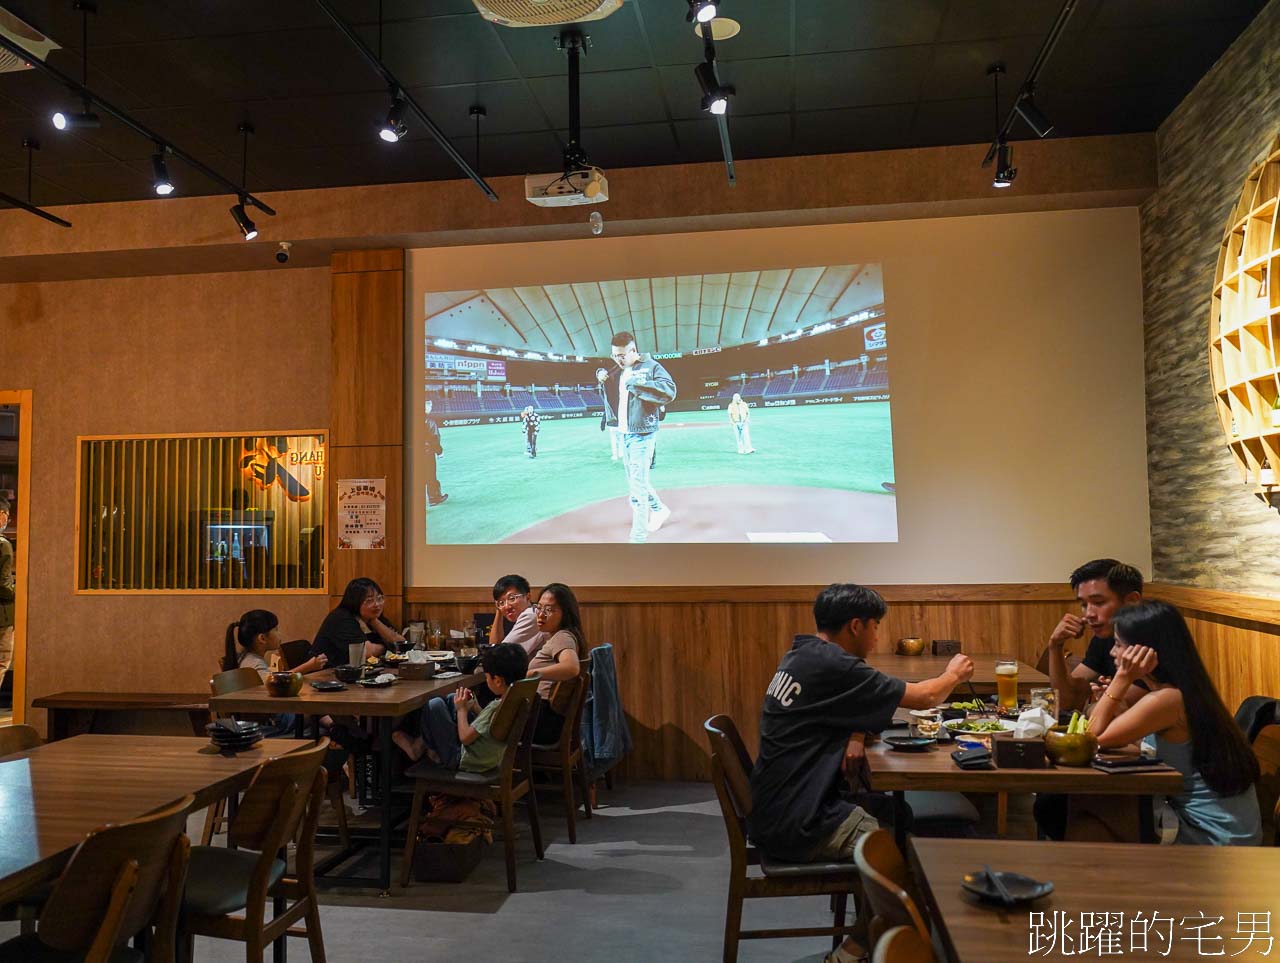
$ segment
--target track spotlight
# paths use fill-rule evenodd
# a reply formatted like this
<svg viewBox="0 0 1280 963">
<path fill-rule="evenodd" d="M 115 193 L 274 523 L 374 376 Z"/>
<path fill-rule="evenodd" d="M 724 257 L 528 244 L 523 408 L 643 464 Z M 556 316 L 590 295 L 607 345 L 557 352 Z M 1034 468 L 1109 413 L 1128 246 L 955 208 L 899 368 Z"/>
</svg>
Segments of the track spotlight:
<svg viewBox="0 0 1280 963">
<path fill-rule="evenodd" d="M 735 92 L 733 86 L 721 84 L 716 75 L 714 64 L 708 60 L 695 66 L 695 74 L 703 94 L 700 107 L 714 115 L 723 115 L 727 113 L 730 96 Z"/>
<path fill-rule="evenodd" d="M 407 134 L 407 127 L 404 122 L 403 117 L 405 109 L 405 101 L 398 95 L 394 97 L 386 119 L 379 133 L 380 138 L 389 143 L 396 143 Z"/>
<path fill-rule="evenodd" d="M 1002 137 L 999 142 L 996 165 L 997 169 L 992 186 L 996 188 L 1006 188 L 1011 186 L 1017 175 L 1017 171 L 1012 165 L 1012 148 Z"/>
<path fill-rule="evenodd" d="M 691 22 L 706 23 L 716 18 L 718 12 L 717 3 L 712 0 L 689 0 L 689 11 L 686 18 Z"/>
<path fill-rule="evenodd" d="M 163 149 L 152 156 L 153 178 L 153 185 L 156 195 L 167 196 L 173 193 L 175 189 L 174 185 L 168 174 Z"/>
<path fill-rule="evenodd" d="M 254 223 L 246 214 L 243 196 L 238 202 L 230 208 L 230 212 L 246 241 L 252 241 L 259 235 Z"/>
<path fill-rule="evenodd" d="M 1015 104 L 1015 109 L 1018 114 L 1028 125 L 1038 137 L 1043 138 L 1048 136 L 1054 129 L 1054 125 L 1035 104 L 1032 93 L 1027 93 L 1018 99 Z"/>
<path fill-rule="evenodd" d="M 89 129 L 100 127 L 100 117 L 91 111 L 89 102 L 85 101 L 81 112 L 76 113 L 63 111 L 56 111 L 51 118 L 52 124 L 57 130 L 62 131 L 73 129 Z"/>
</svg>

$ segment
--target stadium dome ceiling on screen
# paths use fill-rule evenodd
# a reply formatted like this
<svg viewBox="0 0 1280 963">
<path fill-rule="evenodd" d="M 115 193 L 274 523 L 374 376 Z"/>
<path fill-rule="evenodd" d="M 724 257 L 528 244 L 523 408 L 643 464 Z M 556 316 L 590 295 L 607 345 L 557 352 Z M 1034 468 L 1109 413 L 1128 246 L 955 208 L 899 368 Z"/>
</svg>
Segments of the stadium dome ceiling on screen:
<svg viewBox="0 0 1280 963">
<path fill-rule="evenodd" d="M 714 347 L 729 348 L 855 313 L 884 302 L 881 268 L 878 263 L 619 280 L 426 293 L 423 304 L 429 336 L 508 347 L 586 356 L 607 356 L 613 332 L 634 331 L 645 352 L 665 353 Z"/>
</svg>

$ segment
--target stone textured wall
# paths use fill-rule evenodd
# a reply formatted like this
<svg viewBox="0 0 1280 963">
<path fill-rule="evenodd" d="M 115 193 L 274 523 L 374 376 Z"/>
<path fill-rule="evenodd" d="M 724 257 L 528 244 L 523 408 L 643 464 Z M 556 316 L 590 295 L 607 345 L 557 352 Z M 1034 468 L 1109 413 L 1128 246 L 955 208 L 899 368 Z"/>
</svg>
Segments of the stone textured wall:
<svg viewBox="0 0 1280 963">
<path fill-rule="evenodd" d="M 1215 410 L 1208 360 L 1209 307 L 1218 247 L 1248 170 L 1280 132 L 1280 0 L 1273 0 L 1165 122 L 1158 132 L 1159 189 L 1142 207 L 1148 453 L 1151 527 L 1154 577 L 1162 581 L 1280 598 L 1280 512 L 1263 504 L 1245 487 L 1232 459 Z"/>
</svg>

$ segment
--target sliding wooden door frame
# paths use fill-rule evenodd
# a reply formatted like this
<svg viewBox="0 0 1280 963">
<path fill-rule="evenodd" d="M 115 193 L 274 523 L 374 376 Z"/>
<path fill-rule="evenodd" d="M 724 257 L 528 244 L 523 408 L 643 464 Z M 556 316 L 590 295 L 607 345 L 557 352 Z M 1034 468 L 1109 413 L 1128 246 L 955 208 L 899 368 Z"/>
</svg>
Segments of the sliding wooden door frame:
<svg viewBox="0 0 1280 963">
<path fill-rule="evenodd" d="M 32 408 L 32 391 L 28 389 L 16 390 L 0 390 L 0 405 L 17 405 L 19 410 L 18 467 L 17 494 L 20 507 L 16 521 L 18 542 L 15 558 L 16 578 L 16 595 L 13 657 L 9 670 L 13 675 L 12 695 L 14 724 L 25 722 L 26 696 L 27 590 L 29 567 L 29 522 L 31 511 L 30 463 Z"/>
</svg>

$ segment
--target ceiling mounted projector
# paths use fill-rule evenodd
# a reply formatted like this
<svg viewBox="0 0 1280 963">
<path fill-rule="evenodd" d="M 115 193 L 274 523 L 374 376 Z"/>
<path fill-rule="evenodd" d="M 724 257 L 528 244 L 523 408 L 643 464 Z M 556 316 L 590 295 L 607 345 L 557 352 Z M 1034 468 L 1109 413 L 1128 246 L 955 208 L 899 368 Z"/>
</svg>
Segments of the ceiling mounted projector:
<svg viewBox="0 0 1280 963">
<path fill-rule="evenodd" d="M 511 27 L 533 27 L 565 24 L 604 19 L 619 10 L 625 0 L 472 0 L 482 17 L 496 24 Z"/>
<path fill-rule="evenodd" d="M 602 203 L 609 199 L 608 182 L 604 172 L 598 168 L 590 167 L 585 169 L 556 174 L 528 175 L 525 179 L 526 199 L 532 204 L 543 207 L 560 207 Z"/>
</svg>

